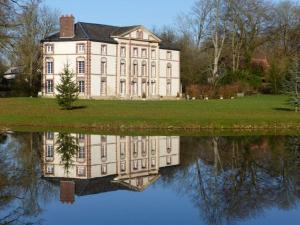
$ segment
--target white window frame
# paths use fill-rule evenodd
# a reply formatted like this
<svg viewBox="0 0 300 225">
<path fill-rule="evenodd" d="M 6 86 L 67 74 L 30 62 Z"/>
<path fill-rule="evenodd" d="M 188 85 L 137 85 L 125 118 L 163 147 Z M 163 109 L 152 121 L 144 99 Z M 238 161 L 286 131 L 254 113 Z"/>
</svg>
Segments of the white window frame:
<svg viewBox="0 0 300 225">
<path fill-rule="evenodd" d="M 85 60 L 81 59 L 77 61 L 77 65 L 78 69 L 77 67 L 78 74 L 85 74 L 85 68 L 86 64 L 85 66 Z"/>
<path fill-rule="evenodd" d="M 103 44 L 101 46 L 101 55 L 107 55 L 107 45 Z"/>
<path fill-rule="evenodd" d="M 78 83 L 79 93 L 85 93 L 85 81 L 83 80 L 79 80 Z"/>
<path fill-rule="evenodd" d="M 46 93 L 53 93 L 54 91 L 54 83 L 53 79 L 47 79 L 46 82 Z M 49 85 L 50 84 L 52 85 Z"/>
</svg>

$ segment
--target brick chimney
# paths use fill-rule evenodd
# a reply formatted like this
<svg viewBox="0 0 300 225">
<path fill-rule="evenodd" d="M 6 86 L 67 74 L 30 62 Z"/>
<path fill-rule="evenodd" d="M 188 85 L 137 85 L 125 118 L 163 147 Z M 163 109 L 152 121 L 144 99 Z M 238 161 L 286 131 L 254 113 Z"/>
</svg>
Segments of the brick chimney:
<svg viewBox="0 0 300 225">
<path fill-rule="evenodd" d="M 73 204 L 75 200 L 75 183 L 72 181 L 60 181 L 60 200 L 62 203 Z"/>
<path fill-rule="evenodd" d="M 70 38 L 74 37 L 74 19 L 75 19 L 73 15 L 64 15 L 60 17 L 60 38 Z"/>
</svg>

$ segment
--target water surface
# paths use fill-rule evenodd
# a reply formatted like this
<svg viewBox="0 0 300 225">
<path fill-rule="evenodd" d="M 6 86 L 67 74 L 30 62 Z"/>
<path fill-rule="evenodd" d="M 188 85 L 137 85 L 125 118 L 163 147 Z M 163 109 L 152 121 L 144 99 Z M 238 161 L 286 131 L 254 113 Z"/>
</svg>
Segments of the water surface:
<svg viewBox="0 0 300 225">
<path fill-rule="evenodd" d="M 121 136 L 86 134 L 72 134 L 52 132 L 38 133 L 16 133 L 0 134 L 0 224 L 141 224 L 145 225 L 176 224 L 198 225 L 233 224 L 299 224 L 300 214 L 299 198 L 300 194 L 300 177 L 299 173 L 300 163 L 300 137 L 294 136 L 181 137 L 177 136 Z"/>
</svg>

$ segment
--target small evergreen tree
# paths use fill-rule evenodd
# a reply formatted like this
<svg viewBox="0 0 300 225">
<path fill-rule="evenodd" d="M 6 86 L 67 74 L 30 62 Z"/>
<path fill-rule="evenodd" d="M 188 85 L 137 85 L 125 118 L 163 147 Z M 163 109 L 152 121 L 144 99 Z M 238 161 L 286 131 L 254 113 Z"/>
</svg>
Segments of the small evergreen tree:
<svg viewBox="0 0 300 225">
<path fill-rule="evenodd" d="M 300 105 L 300 62 L 299 58 L 295 58 L 293 61 L 291 66 L 285 79 L 283 83 L 283 93 L 288 95 L 289 97 L 289 101 L 288 99 L 289 104 L 294 106 L 295 107 L 295 111 L 297 112 Z"/>
<path fill-rule="evenodd" d="M 58 93 L 56 96 L 59 105 L 64 109 L 70 110 L 71 109 L 73 104 L 78 98 L 79 93 L 79 89 L 77 83 L 73 80 L 74 74 L 71 70 L 70 72 L 69 64 L 66 64 L 64 68 L 63 73 L 60 74 L 61 79 L 61 83 L 57 85 L 56 90 L 57 88 Z"/>
</svg>

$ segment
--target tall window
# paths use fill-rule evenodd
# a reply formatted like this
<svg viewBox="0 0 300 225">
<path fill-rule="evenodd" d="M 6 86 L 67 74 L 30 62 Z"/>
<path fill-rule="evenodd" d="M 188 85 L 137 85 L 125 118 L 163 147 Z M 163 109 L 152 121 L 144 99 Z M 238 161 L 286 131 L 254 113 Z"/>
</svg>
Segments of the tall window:
<svg viewBox="0 0 300 225">
<path fill-rule="evenodd" d="M 101 61 L 101 73 L 102 75 L 106 75 L 107 73 L 107 59 L 106 58 L 102 58 Z"/>
<path fill-rule="evenodd" d="M 155 82 L 151 82 L 151 94 L 154 95 L 156 94 L 156 83 Z"/>
<path fill-rule="evenodd" d="M 147 50 L 146 49 L 142 49 L 142 57 L 145 58 L 147 57 Z"/>
<path fill-rule="evenodd" d="M 138 63 L 136 59 L 133 63 L 133 74 L 134 76 L 138 76 Z"/>
<path fill-rule="evenodd" d="M 121 80 L 120 83 L 120 94 L 123 95 L 126 93 L 126 84 L 124 80 Z"/>
<path fill-rule="evenodd" d="M 134 57 L 138 57 L 138 48 L 133 48 L 133 55 Z"/>
<path fill-rule="evenodd" d="M 125 74 L 126 76 L 126 64 L 125 60 L 121 60 L 120 69 L 120 74 L 124 76 Z"/>
<path fill-rule="evenodd" d="M 100 88 L 101 94 L 102 96 L 106 96 L 107 90 L 107 84 L 106 79 L 102 78 L 101 80 L 101 84 Z"/>
<path fill-rule="evenodd" d="M 54 87 L 53 80 L 46 80 L 46 92 L 49 93 L 53 93 L 54 89 Z"/>
<path fill-rule="evenodd" d="M 126 47 L 121 47 L 121 57 L 126 57 Z"/>
<path fill-rule="evenodd" d="M 79 93 L 84 93 L 85 91 L 85 81 L 82 81 L 82 80 L 78 82 L 79 89 Z"/>
<path fill-rule="evenodd" d="M 101 143 L 101 159 L 102 161 L 106 161 L 107 157 L 107 146 L 104 142 L 102 145 Z"/>
<path fill-rule="evenodd" d="M 171 51 L 167 51 L 167 59 L 171 60 L 172 58 L 172 52 Z"/>
<path fill-rule="evenodd" d="M 48 59 L 45 60 L 47 60 L 46 63 L 46 73 L 49 74 L 53 74 L 54 72 L 54 63 L 52 58 Z"/>
<path fill-rule="evenodd" d="M 85 157 L 85 147 L 83 146 L 79 146 L 78 153 L 78 159 L 84 159 Z"/>
<path fill-rule="evenodd" d="M 107 45 L 101 45 L 101 54 L 103 55 L 107 55 Z"/>
<path fill-rule="evenodd" d="M 153 62 L 151 64 L 151 76 L 154 77 L 156 76 L 156 64 L 157 63 Z"/>
<path fill-rule="evenodd" d="M 77 68 L 78 74 L 84 74 L 85 72 L 85 61 L 82 59 L 81 59 L 77 61 Z"/>
<path fill-rule="evenodd" d="M 47 132 L 46 136 L 47 140 L 53 140 L 54 138 L 54 133 L 52 132 Z"/>
<path fill-rule="evenodd" d="M 54 53 L 54 45 L 52 44 L 47 44 L 46 47 L 46 53 L 50 54 Z"/>
<path fill-rule="evenodd" d="M 151 52 L 151 58 L 154 59 L 156 58 L 156 50 L 153 49 Z"/>
<path fill-rule="evenodd" d="M 47 165 L 46 169 L 46 173 L 49 174 L 54 174 L 54 165 Z"/>
<path fill-rule="evenodd" d="M 142 63 L 142 68 L 141 72 L 142 74 L 140 75 L 145 76 L 147 75 L 147 64 L 144 60 Z"/>
<path fill-rule="evenodd" d="M 171 63 L 168 63 L 167 68 L 167 76 L 169 79 L 172 75 L 172 67 Z"/>
<path fill-rule="evenodd" d="M 85 44 L 81 43 L 82 44 L 78 44 L 77 47 L 77 53 L 85 53 Z"/>
<path fill-rule="evenodd" d="M 47 145 L 47 148 L 46 157 L 48 157 L 52 158 L 54 155 L 54 146 L 52 145 Z"/>
<path fill-rule="evenodd" d="M 166 89 L 167 87 L 166 91 L 166 95 L 169 96 L 171 95 L 171 82 L 169 81 L 167 81 L 167 84 Z"/>
</svg>

